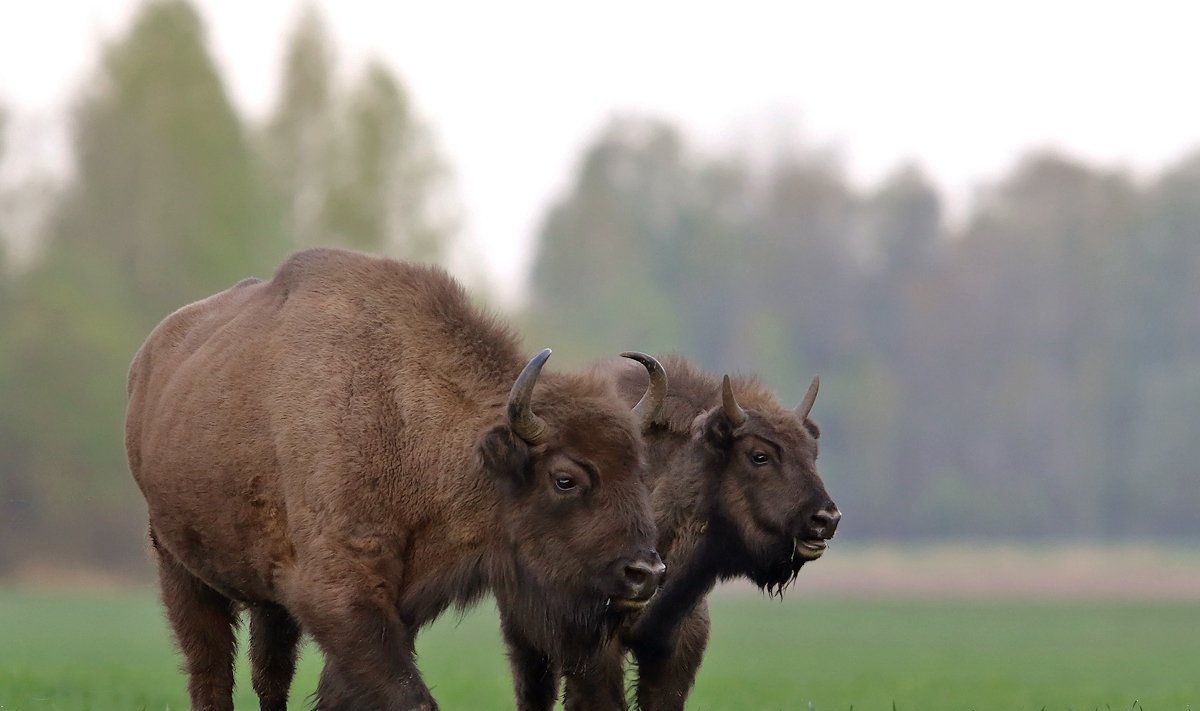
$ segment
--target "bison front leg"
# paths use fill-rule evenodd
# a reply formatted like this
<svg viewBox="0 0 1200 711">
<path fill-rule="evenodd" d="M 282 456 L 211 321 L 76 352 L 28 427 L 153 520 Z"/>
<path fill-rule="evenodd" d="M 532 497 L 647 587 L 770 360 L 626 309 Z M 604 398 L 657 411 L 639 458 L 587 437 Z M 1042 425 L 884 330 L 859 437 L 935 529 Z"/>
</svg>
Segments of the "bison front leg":
<svg viewBox="0 0 1200 711">
<path fill-rule="evenodd" d="M 272 603 L 262 603 L 250 607 L 250 652 L 252 684 L 259 699 L 260 711 L 286 711 L 289 692 L 295 670 L 300 630 L 296 622 L 286 610 Z"/>
<path fill-rule="evenodd" d="M 415 663 L 412 630 L 400 619 L 395 602 L 380 592 L 387 588 L 378 581 L 361 579 L 351 571 L 341 571 L 336 575 L 323 575 L 302 581 L 294 580 L 289 584 L 287 606 L 302 628 L 311 635 L 324 654 L 326 663 L 316 693 L 315 710 L 322 711 L 436 711 L 437 706 L 420 676 Z"/>
<path fill-rule="evenodd" d="M 514 684 L 517 711 L 552 711 L 558 693 L 559 675 L 553 663 L 546 654 L 532 645 L 515 628 L 507 618 L 502 618 L 502 632 L 507 651 Z"/>
<path fill-rule="evenodd" d="M 604 644 L 583 667 L 565 673 L 565 693 L 564 706 L 566 711 L 626 711 L 628 707 L 625 690 L 624 675 L 624 652 L 618 640 L 612 639 Z"/>
<path fill-rule="evenodd" d="M 683 711 L 687 697 L 691 690 L 707 644 L 710 625 L 706 602 L 702 602 L 682 619 L 677 634 L 671 639 L 641 639 L 630 642 L 638 665 L 638 679 L 637 696 L 639 708 L 643 711 Z"/>
</svg>

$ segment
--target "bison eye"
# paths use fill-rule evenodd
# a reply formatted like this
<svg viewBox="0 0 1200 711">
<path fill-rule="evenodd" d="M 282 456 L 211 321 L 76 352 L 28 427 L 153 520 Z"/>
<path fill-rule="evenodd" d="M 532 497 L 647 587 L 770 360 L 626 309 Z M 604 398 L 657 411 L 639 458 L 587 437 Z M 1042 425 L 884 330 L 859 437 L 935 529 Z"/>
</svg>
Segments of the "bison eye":
<svg viewBox="0 0 1200 711">
<path fill-rule="evenodd" d="M 757 466 L 761 466 L 765 465 L 770 461 L 769 456 L 764 452 L 760 451 L 756 451 L 750 454 L 750 459 L 753 464 Z"/>
<path fill-rule="evenodd" d="M 559 476 L 555 478 L 554 483 L 557 490 L 564 492 L 568 492 L 574 490 L 577 486 L 576 481 L 572 478 L 568 476 Z"/>
</svg>

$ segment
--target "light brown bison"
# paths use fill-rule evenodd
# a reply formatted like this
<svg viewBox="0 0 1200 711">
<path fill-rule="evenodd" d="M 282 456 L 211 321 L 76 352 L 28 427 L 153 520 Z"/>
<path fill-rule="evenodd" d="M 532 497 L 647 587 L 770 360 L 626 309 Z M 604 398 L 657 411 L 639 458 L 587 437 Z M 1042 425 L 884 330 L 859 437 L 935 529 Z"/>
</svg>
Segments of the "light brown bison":
<svg viewBox="0 0 1200 711">
<path fill-rule="evenodd" d="M 491 589 L 515 634 L 558 658 L 577 660 L 591 652 L 619 622 L 622 610 L 653 595 L 661 569 L 643 470 L 642 421 L 659 405 L 649 395 L 631 412 L 606 378 L 593 374 L 538 374 L 550 351 L 525 362 L 513 333 L 473 308 L 461 288 L 441 270 L 332 249 L 299 252 L 283 263 L 270 281 L 249 280 L 169 315 L 151 334 L 130 367 L 126 445 L 131 470 L 146 500 L 166 612 L 183 655 L 193 710 L 231 710 L 237 610 L 249 607 L 253 684 L 264 710 L 285 709 L 301 630 L 312 636 L 326 657 L 316 696 L 316 708 L 362 711 L 436 707 L 414 664 L 413 635 L 450 605 L 466 606 Z"/>
<path fill-rule="evenodd" d="M 658 546 L 669 568 L 659 591 L 641 611 L 630 615 L 613 638 L 602 640 L 597 653 L 583 664 L 530 653 L 521 639 L 507 634 L 519 710 L 551 710 L 561 676 L 566 678 L 566 709 L 626 709 L 623 660 L 629 650 L 638 664 L 637 702 L 644 711 L 682 710 L 707 645 L 709 625 L 706 598 L 717 581 L 745 577 L 772 594 L 781 594 L 803 565 L 822 556 L 842 517 L 816 471 L 818 428 L 809 417 L 818 390 L 816 377 L 798 408 L 786 409 L 755 379 L 725 377 L 720 382 L 680 358 L 663 359 L 671 378 L 664 407 L 644 432 L 649 454 L 652 503 L 659 534 Z M 611 373 L 627 401 L 646 387 L 646 374 L 614 363 L 598 368 Z"/>
</svg>

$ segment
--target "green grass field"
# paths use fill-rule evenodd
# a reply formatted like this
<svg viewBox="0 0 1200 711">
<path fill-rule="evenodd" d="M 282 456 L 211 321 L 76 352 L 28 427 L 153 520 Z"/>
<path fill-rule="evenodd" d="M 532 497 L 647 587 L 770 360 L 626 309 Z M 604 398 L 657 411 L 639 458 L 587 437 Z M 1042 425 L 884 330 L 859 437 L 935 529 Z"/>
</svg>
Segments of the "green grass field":
<svg viewBox="0 0 1200 711">
<path fill-rule="evenodd" d="M 782 603 L 753 596 L 723 596 L 713 601 L 713 637 L 689 708 L 699 710 L 797 709 L 882 711 L 989 710 L 1141 709 L 1156 711 L 1200 709 L 1200 604 L 881 602 L 790 599 Z M 187 710 L 184 682 L 153 592 L 94 595 L 42 594 L 0 590 L 0 711 Z M 449 614 L 418 639 L 419 665 L 443 709 L 512 709 L 509 680 L 492 609 L 487 605 L 461 619 Z M 298 709 L 314 688 L 320 664 L 319 653 L 307 647 L 293 692 Z M 243 663 L 239 667 L 238 709 L 257 709 Z"/>
</svg>

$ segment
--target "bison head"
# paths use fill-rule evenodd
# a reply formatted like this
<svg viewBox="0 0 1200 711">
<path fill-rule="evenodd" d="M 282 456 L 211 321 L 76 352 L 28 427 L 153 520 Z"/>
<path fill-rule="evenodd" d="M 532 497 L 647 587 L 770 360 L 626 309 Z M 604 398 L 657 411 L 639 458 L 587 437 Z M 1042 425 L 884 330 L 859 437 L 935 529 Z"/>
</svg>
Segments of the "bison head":
<svg viewBox="0 0 1200 711">
<path fill-rule="evenodd" d="M 547 349 L 530 362 L 515 383 L 508 399 L 505 421 L 488 431 L 479 446 L 484 467 L 501 484 L 501 530 L 495 531 L 506 551 L 506 566 L 495 589 L 507 629 L 569 664 L 585 657 L 627 610 L 643 606 L 654 593 L 665 569 L 655 549 L 656 531 L 644 475 L 645 460 L 640 430 L 659 408 L 666 388 L 661 365 L 648 355 L 625 354 L 642 362 L 652 374 L 652 386 L 633 410 L 623 404 L 607 379 L 587 374 L 547 374 L 539 379 L 539 371 L 551 352 Z"/>
<path fill-rule="evenodd" d="M 769 592 L 779 592 L 794 579 L 804 563 L 821 557 L 842 515 L 828 495 L 816 468 L 818 427 L 808 418 L 817 394 L 819 380 L 814 378 L 801 404 L 790 411 L 763 397 L 756 400 L 757 407 L 742 408 L 735 396 L 729 377 L 725 375 L 721 388 L 721 405 L 699 415 L 694 428 L 709 457 L 716 459 L 713 499 L 714 515 L 710 525 L 725 528 L 718 537 L 731 546 L 724 557 L 726 576 L 744 575 Z"/>
</svg>

